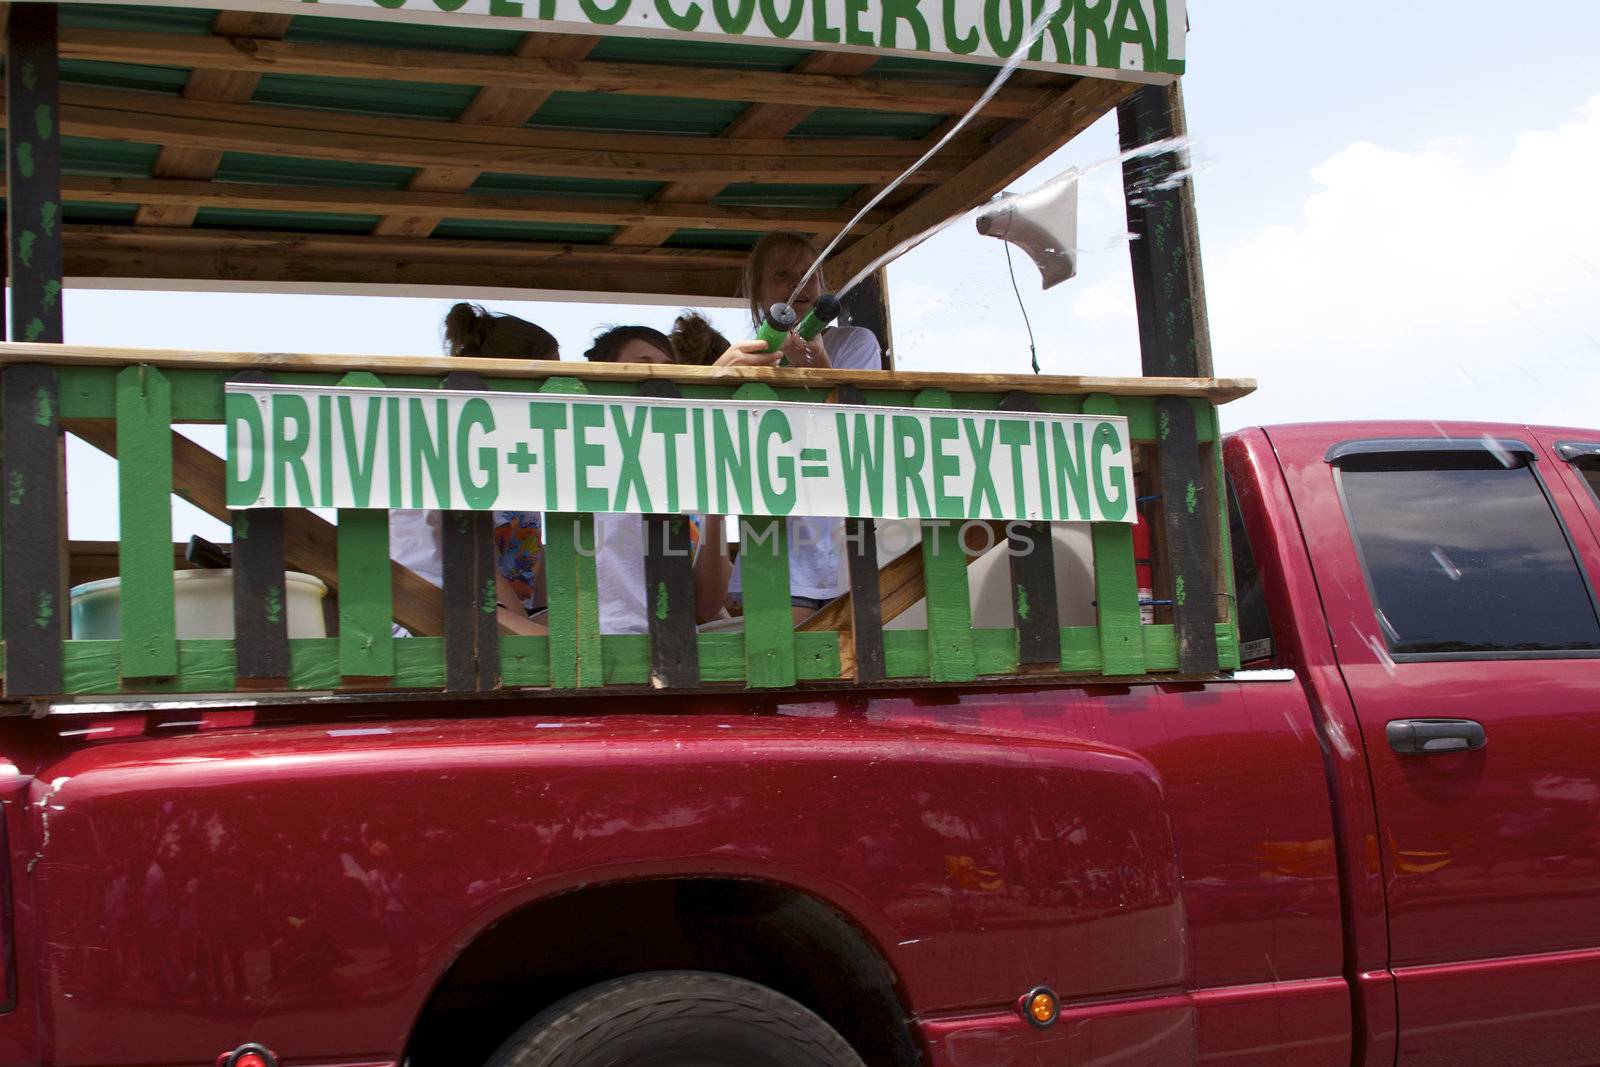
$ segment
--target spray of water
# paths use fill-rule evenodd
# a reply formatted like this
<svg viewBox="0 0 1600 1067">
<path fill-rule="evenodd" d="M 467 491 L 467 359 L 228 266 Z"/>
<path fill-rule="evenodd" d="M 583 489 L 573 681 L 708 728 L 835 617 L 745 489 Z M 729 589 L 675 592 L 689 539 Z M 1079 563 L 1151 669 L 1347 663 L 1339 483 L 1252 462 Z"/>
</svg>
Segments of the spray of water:
<svg viewBox="0 0 1600 1067">
<path fill-rule="evenodd" d="M 786 302 L 792 304 L 844 236 L 850 232 L 868 213 L 941 150 L 991 101 L 1026 57 L 1030 48 L 1043 34 L 1056 13 L 1046 8 L 1033 22 L 1022 40 L 982 94 L 951 128 L 917 160 L 891 182 L 872 197 L 828 244 L 799 281 Z"/>
</svg>

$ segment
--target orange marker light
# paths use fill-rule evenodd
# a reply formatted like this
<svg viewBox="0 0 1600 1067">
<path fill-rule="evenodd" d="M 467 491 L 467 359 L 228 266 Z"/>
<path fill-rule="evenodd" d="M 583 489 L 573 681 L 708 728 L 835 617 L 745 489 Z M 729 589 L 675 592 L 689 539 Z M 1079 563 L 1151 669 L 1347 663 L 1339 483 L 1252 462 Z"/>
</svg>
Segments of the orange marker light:
<svg viewBox="0 0 1600 1067">
<path fill-rule="evenodd" d="M 1037 1028 L 1044 1028 L 1054 1024 L 1059 1014 L 1060 1006 L 1058 996 L 1048 987 L 1039 985 L 1019 999 L 1018 1006 L 1019 1010 L 1025 1020 Z"/>
</svg>

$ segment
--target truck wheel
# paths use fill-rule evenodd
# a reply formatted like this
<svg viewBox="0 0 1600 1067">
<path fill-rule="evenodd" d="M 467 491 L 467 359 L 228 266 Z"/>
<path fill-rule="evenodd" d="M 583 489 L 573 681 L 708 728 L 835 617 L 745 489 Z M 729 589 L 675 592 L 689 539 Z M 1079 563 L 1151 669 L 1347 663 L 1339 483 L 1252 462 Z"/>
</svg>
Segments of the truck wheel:
<svg viewBox="0 0 1600 1067">
<path fill-rule="evenodd" d="M 807 1008 L 767 987 L 749 981 L 707 972 L 676 971 L 639 974 L 597 984 L 559 1001 L 527 1023 L 492 1056 L 487 1067 L 751 1067 L 864 1067 L 860 1058 L 834 1029 Z"/>
</svg>

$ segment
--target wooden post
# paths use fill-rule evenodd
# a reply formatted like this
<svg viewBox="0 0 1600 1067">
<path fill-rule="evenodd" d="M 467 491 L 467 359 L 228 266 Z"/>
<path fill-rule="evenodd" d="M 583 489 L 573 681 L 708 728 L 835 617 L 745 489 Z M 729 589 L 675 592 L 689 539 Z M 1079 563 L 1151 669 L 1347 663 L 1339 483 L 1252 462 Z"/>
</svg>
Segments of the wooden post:
<svg viewBox="0 0 1600 1067">
<path fill-rule="evenodd" d="M 853 517 L 845 519 L 845 545 L 850 579 L 852 617 L 850 623 L 856 681 L 865 683 L 882 681 L 886 677 L 875 519 Z M 837 388 L 836 397 L 840 404 L 861 405 L 867 403 L 859 389 L 849 385 Z"/>
<path fill-rule="evenodd" d="M 929 650 L 930 676 L 934 681 L 971 681 L 977 677 L 967 565 L 970 561 L 960 517 L 922 522 L 922 550 Z M 953 407 L 950 394 L 944 390 L 928 389 L 916 394 L 915 407 L 935 409 Z M 937 436 L 939 419 L 936 415 L 932 421 Z M 949 419 L 953 433 L 954 421 Z"/>
<path fill-rule="evenodd" d="M 549 635 L 550 683 L 553 688 L 566 689 L 598 687 L 603 684 L 602 639 L 600 624 L 596 562 L 598 545 L 593 514 L 549 512 L 545 517 L 544 538 L 549 607 L 548 614 Z M 539 392 L 561 396 L 587 395 L 588 387 L 579 379 L 568 377 L 549 378 Z M 546 456 L 547 471 L 554 458 Z"/>
<path fill-rule="evenodd" d="M 496 583 L 497 563 L 493 546 L 494 514 L 487 511 L 445 511 L 441 517 L 441 545 L 444 609 L 445 689 L 449 692 L 486 692 L 498 687 L 500 678 L 500 650 L 496 606 Z M 485 387 L 481 374 L 457 371 L 446 376 L 443 383 L 445 389 L 480 390 Z"/>
<path fill-rule="evenodd" d="M 339 510 L 336 532 L 338 579 L 338 648 L 339 674 L 346 678 L 392 678 L 395 672 L 393 636 L 393 596 L 390 572 L 382 566 L 390 557 L 388 512 L 343 507 Z M 373 374 L 353 371 L 339 380 L 341 386 L 382 388 L 382 382 Z"/>
<path fill-rule="evenodd" d="M 797 678 L 793 617 L 791 602 L 787 519 L 777 517 L 742 517 L 739 560 L 744 611 L 744 632 L 747 683 L 750 688 L 781 688 L 795 685 Z M 765 383 L 748 383 L 734 392 L 734 400 L 775 401 L 778 394 Z"/>
<path fill-rule="evenodd" d="M 1060 664 L 1061 640 L 1052 529 L 1049 522 L 1007 523 L 1009 548 L 1008 558 L 1012 589 L 1012 608 L 1018 635 L 1018 661 L 1021 665 Z M 1031 394 L 1016 391 L 1006 395 L 1000 406 L 1000 410 L 1037 412 L 1040 406 Z"/>
<path fill-rule="evenodd" d="M 7 206 L 11 292 L 11 335 L 15 340 L 60 343 L 63 339 L 61 296 L 63 270 L 60 199 L 59 86 L 57 52 L 57 5 L 52 3 L 13 3 L 7 29 L 7 128 L 6 132 Z"/>
<path fill-rule="evenodd" d="M 695 579 L 690 522 L 686 515 L 665 512 L 644 515 L 646 609 L 651 659 L 651 682 L 657 688 L 694 688 L 700 680 Z M 648 380 L 639 384 L 637 395 L 642 397 L 681 398 L 681 392 L 674 383 L 663 380 Z M 700 551 L 725 552 L 725 545 L 703 543 Z"/>
<path fill-rule="evenodd" d="M 892 327 L 887 298 L 886 270 L 880 268 L 844 296 L 839 321 L 840 326 L 858 326 L 871 330 L 879 340 L 882 350 L 882 369 L 892 371 L 894 367 L 891 331 Z"/>
</svg>

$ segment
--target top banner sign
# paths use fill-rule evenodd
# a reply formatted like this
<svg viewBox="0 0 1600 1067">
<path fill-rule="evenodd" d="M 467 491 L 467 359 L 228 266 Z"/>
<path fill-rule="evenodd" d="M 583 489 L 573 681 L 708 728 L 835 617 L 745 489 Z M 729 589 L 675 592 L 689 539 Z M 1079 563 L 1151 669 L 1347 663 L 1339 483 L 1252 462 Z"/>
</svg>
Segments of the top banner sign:
<svg viewBox="0 0 1600 1067">
<path fill-rule="evenodd" d="M 848 50 L 920 55 L 929 58 L 1001 62 L 1021 48 L 1030 26 L 1046 12 L 1052 12 L 1046 31 L 1027 48 L 1026 65 L 1038 69 L 1060 69 L 1083 73 L 1171 76 L 1183 73 L 1187 0 L 944 0 L 303 0 L 210 0 L 202 6 L 359 16 L 392 21 L 451 23 L 556 32 L 716 39 L 827 50 Z"/>
<path fill-rule="evenodd" d="M 377 389 L 229 383 L 226 388 L 228 507 L 297 507 L 844 516 L 887 518 L 1135 522 L 1131 441 L 1126 418 L 740 401 L 685 401 L 539 393 Z"/>
</svg>

